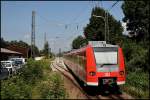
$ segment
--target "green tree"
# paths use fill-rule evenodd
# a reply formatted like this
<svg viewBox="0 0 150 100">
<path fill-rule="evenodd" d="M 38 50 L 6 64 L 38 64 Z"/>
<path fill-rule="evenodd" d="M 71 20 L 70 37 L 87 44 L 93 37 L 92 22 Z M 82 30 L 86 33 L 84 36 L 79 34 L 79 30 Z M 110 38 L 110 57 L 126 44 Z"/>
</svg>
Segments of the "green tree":
<svg viewBox="0 0 150 100">
<path fill-rule="evenodd" d="M 34 51 L 35 55 L 35 56 L 39 56 L 40 53 L 38 47 L 37 46 L 33 46 Z M 31 46 L 30 47 L 31 49 Z"/>
<path fill-rule="evenodd" d="M 9 42 L 9 45 L 16 45 L 20 47 L 29 47 L 29 45 L 25 42 L 21 40 L 20 41 L 14 40 L 13 40 Z"/>
<path fill-rule="evenodd" d="M 8 46 L 9 42 L 4 40 L 1 36 L 1 48 L 4 48 Z"/>
<path fill-rule="evenodd" d="M 134 70 L 140 69 L 146 71 L 150 70 L 149 69 L 149 57 L 146 55 L 149 55 L 149 29 L 148 31 L 149 23 L 149 1 L 124 1 L 123 5 L 122 6 L 123 12 L 125 16 L 123 19 L 123 21 L 127 23 L 127 30 L 131 31 L 129 33 L 129 35 L 132 37 L 127 37 L 122 40 L 124 40 L 123 47 L 122 45 L 125 55 L 127 68 L 131 71 L 136 71 Z"/>
<path fill-rule="evenodd" d="M 21 46 L 25 47 L 29 47 L 29 45 L 25 42 L 21 40 L 17 42 L 19 43 L 18 44 Z"/>
<path fill-rule="evenodd" d="M 93 8 L 91 15 L 90 22 L 84 29 L 84 34 L 88 41 L 104 41 L 105 35 L 105 22 L 106 20 L 105 15 L 105 11 L 104 9 L 99 7 L 94 7 L 96 8 Z M 122 27 L 120 21 L 115 20 L 114 17 L 107 12 L 108 14 L 108 18 L 107 31 L 109 28 L 109 42 L 113 44 L 115 44 L 118 40 L 122 40 L 120 38 L 122 35 L 123 28 Z M 99 18 L 101 17 L 96 17 L 92 15 L 101 16 L 103 17 Z"/>
<path fill-rule="evenodd" d="M 49 54 L 49 45 L 47 40 L 44 46 L 44 50 L 43 51 L 46 58 L 48 58 Z"/>
<path fill-rule="evenodd" d="M 75 49 L 77 49 L 85 45 L 86 43 L 87 45 L 87 40 L 80 35 L 81 36 L 79 36 L 73 40 L 72 44 L 72 48 Z"/>
<path fill-rule="evenodd" d="M 127 30 L 131 31 L 129 33 L 132 37 L 134 39 L 138 42 L 142 40 L 143 41 L 147 41 L 148 43 L 149 37 L 149 1 L 124 1 L 123 5 L 122 6 L 123 12 L 125 16 L 123 19 L 123 21 L 127 23 Z"/>
</svg>

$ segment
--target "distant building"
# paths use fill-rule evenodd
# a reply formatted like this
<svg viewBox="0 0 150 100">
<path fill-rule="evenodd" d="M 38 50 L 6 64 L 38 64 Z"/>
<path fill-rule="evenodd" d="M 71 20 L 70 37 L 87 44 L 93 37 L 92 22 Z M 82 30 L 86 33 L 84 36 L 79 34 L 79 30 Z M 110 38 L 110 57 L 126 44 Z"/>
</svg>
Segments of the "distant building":
<svg viewBox="0 0 150 100">
<path fill-rule="evenodd" d="M 10 50 L 5 48 L 1 48 L 1 58 L 0 59 L 3 60 L 7 60 L 11 57 L 15 57 L 13 56 L 18 57 L 22 57 L 23 56 L 22 53 Z"/>
<path fill-rule="evenodd" d="M 17 46 L 18 45 L 9 45 L 11 46 L 7 46 L 6 48 L 13 51 L 20 52 L 24 58 L 28 58 L 29 56 L 29 50 L 30 52 L 29 48 Z"/>
</svg>

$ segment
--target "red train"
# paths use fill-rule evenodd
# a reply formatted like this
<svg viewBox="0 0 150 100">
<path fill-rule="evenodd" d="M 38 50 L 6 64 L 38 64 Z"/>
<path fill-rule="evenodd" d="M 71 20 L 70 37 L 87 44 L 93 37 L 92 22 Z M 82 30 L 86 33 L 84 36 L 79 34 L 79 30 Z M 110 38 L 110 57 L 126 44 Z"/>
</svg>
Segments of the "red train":
<svg viewBox="0 0 150 100">
<path fill-rule="evenodd" d="M 124 58 L 122 50 L 123 49 L 116 45 L 106 44 L 106 42 L 104 41 L 98 41 L 92 42 L 91 40 L 88 45 L 82 48 L 68 52 L 69 53 L 64 54 L 64 62 L 73 73 L 88 86 L 97 86 L 103 84 L 109 84 L 116 83 L 117 85 L 124 84 L 125 82 L 125 69 Z"/>
</svg>

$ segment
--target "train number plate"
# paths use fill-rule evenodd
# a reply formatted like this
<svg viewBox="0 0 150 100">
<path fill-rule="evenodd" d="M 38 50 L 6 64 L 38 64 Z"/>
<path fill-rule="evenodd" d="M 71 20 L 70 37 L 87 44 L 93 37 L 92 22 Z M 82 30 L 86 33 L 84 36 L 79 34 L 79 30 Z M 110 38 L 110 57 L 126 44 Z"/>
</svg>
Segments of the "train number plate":
<svg viewBox="0 0 150 100">
<path fill-rule="evenodd" d="M 113 79 L 103 79 L 103 84 L 112 84 L 114 82 Z"/>
<path fill-rule="evenodd" d="M 104 76 L 110 76 L 110 75 L 109 71 L 108 73 L 105 73 Z"/>
</svg>

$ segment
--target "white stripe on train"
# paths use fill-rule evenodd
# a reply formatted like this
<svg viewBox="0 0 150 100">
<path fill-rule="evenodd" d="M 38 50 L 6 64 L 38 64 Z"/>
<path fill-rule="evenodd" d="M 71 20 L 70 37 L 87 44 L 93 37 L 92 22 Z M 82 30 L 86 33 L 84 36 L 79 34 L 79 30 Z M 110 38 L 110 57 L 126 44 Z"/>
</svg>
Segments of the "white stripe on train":
<svg viewBox="0 0 150 100">
<path fill-rule="evenodd" d="M 125 81 L 120 81 L 116 83 L 118 84 L 117 85 L 125 84 Z"/>
<path fill-rule="evenodd" d="M 87 82 L 87 85 L 98 86 L 98 82 Z"/>
<path fill-rule="evenodd" d="M 98 86 L 98 82 L 87 82 L 87 85 Z M 117 81 L 117 85 L 125 84 L 125 81 L 119 81 L 118 83 Z"/>
</svg>

